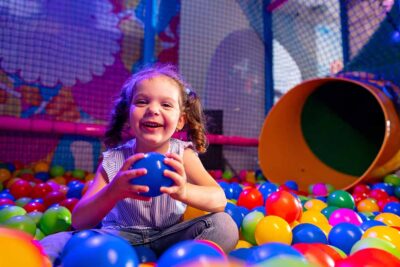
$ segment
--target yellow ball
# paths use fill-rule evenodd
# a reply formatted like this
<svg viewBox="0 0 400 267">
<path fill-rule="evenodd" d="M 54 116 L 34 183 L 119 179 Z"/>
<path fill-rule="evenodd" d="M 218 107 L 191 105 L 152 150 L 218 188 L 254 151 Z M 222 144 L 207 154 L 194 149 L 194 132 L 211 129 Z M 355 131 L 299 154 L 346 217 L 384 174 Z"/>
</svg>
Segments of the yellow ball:
<svg viewBox="0 0 400 267">
<path fill-rule="evenodd" d="M 300 223 L 310 223 L 315 225 L 319 227 L 321 225 L 329 224 L 328 220 L 323 214 L 318 211 L 314 210 L 308 210 L 304 212 L 300 220 Z"/>
<path fill-rule="evenodd" d="M 1 266 L 14 266 L 37 267 L 50 267 L 51 264 L 47 257 L 42 253 L 42 249 L 39 247 L 38 243 L 33 242 L 32 237 L 25 233 L 21 231 L 4 228 L 0 228 L 0 245 L 1 249 L 0 252 Z"/>
<path fill-rule="evenodd" d="M 400 227 L 400 216 L 397 215 L 392 213 L 379 213 L 374 219 L 374 220 L 383 222 L 384 223 L 389 226 L 393 226 Z"/>
<path fill-rule="evenodd" d="M 256 227 L 255 234 L 255 238 L 258 245 L 273 242 L 278 242 L 290 245 L 292 241 L 292 232 L 289 224 L 285 220 L 280 217 L 272 215 L 268 215 L 270 216 L 266 216 L 260 220 Z"/>
<path fill-rule="evenodd" d="M 243 240 L 239 240 L 235 248 L 235 249 L 244 248 L 249 248 L 253 246 L 252 244 L 247 241 Z"/>
<path fill-rule="evenodd" d="M 307 201 L 306 201 L 304 205 L 304 207 L 308 210 L 314 210 L 319 212 L 323 209 L 327 207 L 327 204 L 321 200 L 317 199 L 311 199 Z"/>
<path fill-rule="evenodd" d="M 396 229 L 389 226 L 375 226 L 366 230 L 362 237 L 363 238 L 367 238 L 369 237 L 382 239 L 388 241 L 394 245 L 397 249 L 400 249 L 400 232 Z"/>
<path fill-rule="evenodd" d="M 208 212 L 202 210 L 189 206 L 187 206 L 187 208 L 183 216 L 184 221 L 186 221 L 192 219 L 208 214 Z"/>
<path fill-rule="evenodd" d="M 375 212 L 379 211 L 379 207 L 375 199 L 368 198 L 360 201 L 357 205 L 357 210 L 360 212 Z"/>
<path fill-rule="evenodd" d="M 49 164 L 46 162 L 42 161 L 37 163 L 33 166 L 33 169 L 35 173 L 42 172 L 49 172 L 49 168 L 50 168 Z"/>
</svg>

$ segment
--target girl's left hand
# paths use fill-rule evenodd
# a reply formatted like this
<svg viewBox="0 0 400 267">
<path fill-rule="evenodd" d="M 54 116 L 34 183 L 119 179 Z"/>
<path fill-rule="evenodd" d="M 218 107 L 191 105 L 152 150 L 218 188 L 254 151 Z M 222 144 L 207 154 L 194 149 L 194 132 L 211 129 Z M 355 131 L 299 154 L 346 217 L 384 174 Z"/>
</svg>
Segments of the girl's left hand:
<svg viewBox="0 0 400 267">
<path fill-rule="evenodd" d="M 167 153 L 165 156 L 164 163 L 175 169 L 175 171 L 165 170 L 164 173 L 165 176 L 170 178 L 174 181 L 174 185 L 169 187 L 160 187 L 160 191 L 169 195 L 173 198 L 180 201 L 186 199 L 187 191 L 187 179 L 185 170 L 183 164 L 183 159 L 179 155 L 172 153 Z"/>
</svg>

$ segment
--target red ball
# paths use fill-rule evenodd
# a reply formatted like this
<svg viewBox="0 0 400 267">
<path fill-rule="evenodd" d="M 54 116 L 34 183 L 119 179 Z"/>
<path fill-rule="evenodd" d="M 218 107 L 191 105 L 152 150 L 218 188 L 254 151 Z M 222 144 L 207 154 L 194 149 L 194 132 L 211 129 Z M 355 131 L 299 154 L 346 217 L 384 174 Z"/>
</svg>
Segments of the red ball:
<svg viewBox="0 0 400 267">
<path fill-rule="evenodd" d="M 369 185 L 365 184 L 358 184 L 354 187 L 353 191 L 353 195 L 355 193 L 363 193 L 368 194 L 371 190 Z"/>
<path fill-rule="evenodd" d="M 18 199 L 22 197 L 30 197 L 32 190 L 33 187 L 32 186 L 28 181 L 20 179 L 18 179 L 12 184 L 10 188 L 10 193 L 16 198 L 14 199 Z"/>
<path fill-rule="evenodd" d="M 0 198 L 0 207 L 4 205 L 15 205 L 15 202 L 12 200 L 8 198 Z"/>
<path fill-rule="evenodd" d="M 37 183 L 33 188 L 31 196 L 33 198 L 42 198 L 50 192 L 54 190 L 53 189 L 49 184 L 45 183 Z"/>
<path fill-rule="evenodd" d="M 302 212 L 302 206 L 300 200 L 295 196 L 293 194 L 286 191 L 278 191 L 270 194 L 266 201 L 265 205 L 266 211 L 266 215 L 273 215 L 278 216 L 282 218 L 290 224 L 297 220 L 301 218 Z"/>
<path fill-rule="evenodd" d="M 26 204 L 22 207 L 26 210 L 27 213 L 35 211 L 44 212 L 46 209 L 45 205 L 43 203 L 37 202 L 30 202 Z"/>
<path fill-rule="evenodd" d="M 261 193 L 255 188 L 248 188 L 243 190 L 240 194 L 237 202 L 237 206 L 241 206 L 245 207 L 250 210 L 251 210 L 256 207 L 264 205 L 263 204 L 263 197 Z"/>
<path fill-rule="evenodd" d="M 72 214 L 72 212 L 73 210 L 77 203 L 78 203 L 79 199 L 75 198 L 68 198 L 63 200 L 59 203 L 61 207 L 62 206 L 66 207 Z"/>
<path fill-rule="evenodd" d="M 44 204 L 47 207 L 51 206 L 51 205 L 59 203 L 65 199 L 67 199 L 66 198 L 65 194 L 59 191 L 51 191 L 43 198 Z"/>
<path fill-rule="evenodd" d="M 395 256 L 384 250 L 376 248 L 366 248 L 356 252 L 348 257 L 342 260 L 336 261 L 335 267 L 345 267 L 374 266 L 400 266 L 400 260 Z"/>
<path fill-rule="evenodd" d="M 318 245 L 314 244 L 302 243 L 298 243 L 291 246 L 303 254 L 307 261 L 317 266 L 326 267 L 331 267 L 335 265 L 335 261 L 325 250 L 321 249 Z"/>
<path fill-rule="evenodd" d="M 378 201 L 378 200 L 382 199 L 386 199 L 390 196 L 382 189 L 374 189 L 369 192 L 369 197 L 372 198 L 373 198 Z"/>
</svg>

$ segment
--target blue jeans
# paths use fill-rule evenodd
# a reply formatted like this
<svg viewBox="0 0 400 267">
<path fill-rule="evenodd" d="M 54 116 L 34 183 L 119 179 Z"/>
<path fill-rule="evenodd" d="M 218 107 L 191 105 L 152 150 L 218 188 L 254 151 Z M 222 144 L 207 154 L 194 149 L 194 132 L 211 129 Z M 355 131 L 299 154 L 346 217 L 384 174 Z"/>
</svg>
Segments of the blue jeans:
<svg viewBox="0 0 400 267">
<path fill-rule="evenodd" d="M 128 241 L 133 246 L 145 245 L 150 248 L 159 256 L 167 249 L 176 243 L 186 240 L 199 239 L 210 240 L 217 244 L 227 253 L 234 249 L 238 241 L 239 236 L 237 226 L 231 216 L 224 212 L 218 212 L 209 214 L 190 220 L 179 223 L 163 230 L 154 230 L 150 229 L 144 230 L 140 230 L 128 228 L 123 228 L 115 229 L 105 228 L 94 230 L 99 232 L 113 234 L 121 237 Z M 40 241 L 45 252 L 49 257 L 55 266 L 62 252 L 65 245 L 72 236 L 74 232 L 61 232 L 46 237 Z"/>
</svg>

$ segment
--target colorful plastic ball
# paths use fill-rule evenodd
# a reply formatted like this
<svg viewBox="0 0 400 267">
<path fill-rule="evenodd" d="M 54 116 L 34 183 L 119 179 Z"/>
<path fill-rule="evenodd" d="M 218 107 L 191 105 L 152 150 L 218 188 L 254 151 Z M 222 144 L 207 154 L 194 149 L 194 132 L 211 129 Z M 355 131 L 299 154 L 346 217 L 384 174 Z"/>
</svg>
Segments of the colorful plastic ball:
<svg viewBox="0 0 400 267">
<path fill-rule="evenodd" d="M 347 222 L 359 226 L 361 225 L 362 221 L 361 217 L 353 210 L 346 208 L 339 208 L 332 213 L 329 219 L 329 224 L 333 226 L 338 225 L 336 224 Z"/>
<path fill-rule="evenodd" d="M 356 252 L 347 258 L 338 262 L 335 266 L 341 267 L 348 266 L 348 264 L 343 265 L 339 262 L 350 262 L 351 266 L 400 266 L 400 259 L 399 259 L 393 255 L 386 251 L 375 248 L 368 248 L 366 249 L 360 250 Z"/>
<path fill-rule="evenodd" d="M 280 217 L 273 215 L 268 215 L 260 220 L 256 227 L 255 234 L 255 238 L 258 245 L 264 244 L 272 242 L 278 242 L 290 245 L 292 241 L 292 232 L 290 226 L 287 221 L 286 221 Z"/>
<path fill-rule="evenodd" d="M 335 262 L 334 260 L 327 251 L 323 249 L 316 243 L 311 244 L 305 243 L 300 243 L 298 244 L 294 244 L 293 247 L 301 253 L 309 263 L 314 264 L 316 265 L 314 266 L 327 267 L 333 267 Z"/>
<path fill-rule="evenodd" d="M 329 206 L 335 206 L 341 208 L 355 209 L 355 202 L 351 194 L 346 191 L 342 190 L 337 190 L 333 192 L 328 196 L 327 202 Z"/>
<path fill-rule="evenodd" d="M 267 182 L 266 182 L 262 184 L 258 187 L 259 192 L 262 194 L 264 199 L 266 200 L 269 196 L 272 193 L 278 191 L 278 186 L 275 184 Z"/>
<path fill-rule="evenodd" d="M 366 184 L 360 183 L 356 185 L 355 184 L 355 188 L 354 186 L 352 193 L 354 194 L 355 193 L 361 193 L 366 194 L 368 195 L 371 190 L 370 186 Z"/>
<path fill-rule="evenodd" d="M 400 177 L 398 175 L 394 174 L 389 174 L 384 177 L 384 182 L 390 184 L 394 186 L 400 186 Z"/>
<path fill-rule="evenodd" d="M 317 183 L 313 185 L 312 184 L 311 190 L 311 194 L 315 196 L 327 196 L 329 192 L 328 193 L 328 189 L 325 183 Z"/>
<path fill-rule="evenodd" d="M 304 224 L 299 224 L 292 229 L 293 238 L 292 243 L 292 244 L 303 243 L 319 243 L 326 244 L 328 243 L 327 238 L 323 231 L 318 227 L 312 224 L 308 223 L 302 223 Z"/>
<path fill-rule="evenodd" d="M 298 251 L 290 245 L 277 242 L 270 242 L 253 248 L 251 254 L 248 258 L 246 262 L 246 266 L 260 266 L 256 264 L 264 263 L 268 260 L 276 257 L 281 258 L 289 256 L 295 257 L 299 259 L 304 259 L 303 255 Z"/>
<path fill-rule="evenodd" d="M 5 227 L 16 229 L 23 231 L 31 235 L 32 236 L 34 236 L 36 231 L 36 224 L 29 216 L 23 215 L 17 215 L 19 216 L 14 216 L 2 223 Z"/>
<path fill-rule="evenodd" d="M 357 204 L 357 210 L 360 212 L 374 212 L 379 211 L 379 207 L 376 200 L 371 198 L 365 198 L 367 199 L 360 200 Z"/>
<path fill-rule="evenodd" d="M 387 212 L 395 214 L 399 216 L 400 216 L 400 203 L 396 202 L 390 202 L 386 204 L 383 209 L 382 212 Z"/>
<path fill-rule="evenodd" d="M 144 155 L 146 156 L 133 164 L 132 169 L 138 169 L 143 168 L 147 169 L 147 173 L 145 175 L 131 179 L 131 184 L 138 185 L 144 185 L 149 187 L 149 191 L 145 193 L 141 193 L 142 196 L 151 197 L 155 197 L 161 195 L 160 187 L 171 187 L 174 183 L 172 179 L 164 175 L 164 170 L 169 170 L 174 171 L 174 169 L 168 165 L 164 163 L 165 156 L 159 153 L 151 152 Z"/>
<path fill-rule="evenodd" d="M 237 203 L 238 206 L 241 206 L 246 208 L 249 210 L 251 210 L 256 207 L 261 206 L 262 206 L 264 202 L 262 194 L 255 188 L 247 188 L 242 191 L 239 196 Z"/>
<path fill-rule="evenodd" d="M 77 179 L 82 180 L 85 178 L 86 174 L 84 170 L 80 169 L 74 169 L 72 172 L 72 177 Z"/>
<path fill-rule="evenodd" d="M 39 173 L 35 173 L 34 177 L 39 181 L 41 182 L 45 182 L 51 178 L 49 173 L 47 172 L 37 172 Z"/>
<path fill-rule="evenodd" d="M 229 202 L 228 201 L 224 211 L 232 217 L 232 218 L 235 222 L 239 229 L 241 227 L 243 219 L 241 211 L 240 211 L 236 205 Z"/>
<path fill-rule="evenodd" d="M 264 214 L 260 212 L 254 211 L 249 213 L 243 218 L 241 229 L 241 233 L 245 240 L 252 244 L 252 245 L 256 245 L 257 243 L 255 239 L 255 233 L 256 227 L 259 222 L 263 217 L 264 219 Z"/>
<path fill-rule="evenodd" d="M 231 182 L 232 193 L 232 197 L 233 199 L 237 199 L 242 191 L 243 190 L 239 183 L 235 182 L 233 182 L 232 184 Z"/>
<path fill-rule="evenodd" d="M 367 238 L 363 238 L 355 243 L 352 248 L 350 254 L 354 254 L 358 251 L 363 250 L 369 248 L 375 248 L 387 251 L 388 252 L 400 259 L 400 250 L 393 244 L 387 240 L 382 239 L 378 238 L 368 237 Z"/>
<path fill-rule="evenodd" d="M 59 203 L 65 199 L 67 199 L 66 198 L 65 194 L 60 191 L 52 191 L 43 197 L 43 202 L 46 207 L 48 207 L 54 204 L 58 204 Z"/>
<path fill-rule="evenodd" d="M 10 206 L 15 205 L 15 202 L 12 200 L 8 198 L 0 198 L 0 210 L 3 206 L 7 205 Z"/>
<path fill-rule="evenodd" d="M 62 258 L 62 267 L 91 267 L 114 266 L 138 266 L 139 264 L 138 258 L 136 253 L 132 246 L 125 240 L 116 236 L 108 234 L 98 234 L 100 235 L 95 235 L 88 238 L 79 243 L 79 246 L 74 247 Z"/>
<path fill-rule="evenodd" d="M 11 173 L 8 169 L 2 168 L 0 170 L 0 183 L 1 183 L 11 178 L 12 177 Z"/>
<path fill-rule="evenodd" d="M 248 248 L 239 248 L 234 250 L 229 253 L 229 258 L 233 258 L 243 261 L 241 262 L 245 262 L 251 255 L 252 251 L 252 249 Z"/>
<path fill-rule="evenodd" d="M 185 263 L 201 260 L 204 264 L 205 263 L 215 260 L 225 260 L 226 256 L 212 246 L 195 240 L 188 240 L 177 243 L 169 248 L 162 254 L 157 263 L 157 267 L 164 267 L 185 266 Z"/>
<path fill-rule="evenodd" d="M 20 198 L 15 201 L 15 205 L 22 207 L 26 204 L 30 202 L 32 199 L 28 197 L 22 197 Z"/>
<path fill-rule="evenodd" d="M 327 206 L 327 207 L 321 210 L 321 213 L 328 219 L 335 210 L 340 209 L 337 207 L 331 206 Z"/>
<path fill-rule="evenodd" d="M 254 246 L 249 242 L 245 240 L 240 239 L 237 243 L 235 249 L 244 248 L 250 248 Z"/>
<path fill-rule="evenodd" d="M 378 201 L 382 199 L 387 199 L 389 196 L 383 189 L 379 188 L 378 189 L 374 189 L 370 191 L 368 197 L 373 198 Z"/>
<path fill-rule="evenodd" d="M 84 187 L 84 183 L 77 181 L 73 182 L 71 182 L 67 184 L 68 190 L 66 196 L 68 198 L 75 198 L 80 199 L 82 196 L 82 192 Z"/>
<path fill-rule="evenodd" d="M 157 257 L 154 251 L 151 249 L 145 246 L 135 246 L 134 248 L 136 253 L 138 257 L 139 263 L 155 262 L 157 261 Z"/>
<path fill-rule="evenodd" d="M 296 182 L 292 180 L 289 180 L 287 181 L 283 184 L 292 190 L 296 191 L 298 190 L 298 186 L 297 182 Z"/>
<path fill-rule="evenodd" d="M 75 198 L 67 198 L 63 200 L 58 204 L 61 206 L 65 207 L 72 213 L 73 210 L 76 205 L 79 201 L 79 199 Z"/>
<path fill-rule="evenodd" d="M 390 242 L 394 245 L 395 245 L 397 249 L 400 249 L 400 231 L 396 229 L 389 226 L 374 226 L 365 231 L 362 238 L 372 237 L 381 239 L 386 240 Z"/>
<path fill-rule="evenodd" d="M 400 227 L 400 216 L 397 215 L 392 213 L 384 213 L 386 212 L 378 214 L 375 218 L 376 221 L 380 221 L 384 223 L 389 226 L 395 226 Z"/>
<path fill-rule="evenodd" d="M 320 227 L 322 225 L 328 224 L 328 220 L 322 213 L 315 210 L 308 210 L 304 212 L 300 219 L 300 223 L 310 223 Z"/>
<path fill-rule="evenodd" d="M 60 206 L 58 207 L 52 207 L 46 210 L 41 218 L 39 222 L 39 226 L 45 235 L 53 234 L 58 232 L 65 231 L 69 229 L 71 225 L 71 213 L 67 208 Z"/>
<path fill-rule="evenodd" d="M 332 228 L 328 236 L 329 244 L 339 248 L 347 254 L 349 254 L 353 245 L 358 241 L 360 240 L 364 232 L 360 227 L 350 223 L 339 223 Z"/>
<path fill-rule="evenodd" d="M 286 191 L 278 191 L 271 194 L 267 199 L 265 203 L 266 213 L 268 215 L 273 215 L 278 216 L 282 218 L 290 224 L 296 220 L 298 220 L 302 215 L 302 206 L 300 200 L 295 196 L 293 194 Z"/>
<path fill-rule="evenodd" d="M 46 183 L 39 183 L 35 185 L 32 190 L 31 195 L 32 198 L 42 198 L 47 194 L 52 191 L 53 191 L 53 189 L 50 184 Z"/>
<path fill-rule="evenodd" d="M 25 215 L 29 217 L 36 223 L 34 224 L 38 224 L 43 214 L 43 212 L 37 211 L 33 211 L 28 213 Z"/>
<path fill-rule="evenodd" d="M 72 251 L 79 248 L 86 240 L 94 236 L 100 235 L 102 234 L 98 232 L 93 230 L 81 230 L 83 231 L 72 232 L 71 237 L 67 242 L 64 247 L 61 256 L 61 258 L 63 258 Z"/>
<path fill-rule="evenodd" d="M 9 192 L 10 191 L 6 189 L 6 190 L 1 191 L 0 194 L 0 198 L 7 198 L 14 201 L 17 199 Z"/>
<path fill-rule="evenodd" d="M 292 256 L 286 256 L 284 257 L 275 257 L 267 260 L 257 265 L 257 266 L 264 267 L 287 267 L 291 266 L 300 267 L 317 267 L 314 264 L 307 261 L 303 258 L 296 257 Z"/>
<path fill-rule="evenodd" d="M 364 221 L 360 226 L 360 227 L 364 232 L 368 229 L 375 226 L 379 226 L 379 225 L 383 226 L 386 225 L 382 222 L 374 220 L 370 220 L 368 221 Z"/>
<path fill-rule="evenodd" d="M 4 223 L 4 222 L 12 217 L 20 215 L 25 215 L 26 213 L 26 212 L 22 207 L 16 206 L 8 206 L 10 207 L 5 207 L 0 210 L 0 224 Z"/>
<path fill-rule="evenodd" d="M 42 249 L 35 240 L 33 240 L 31 236 L 21 231 L 0 227 L 0 245 L 1 249 L 0 252 L 1 266 L 15 266 L 38 267 L 51 267 L 51 264 L 47 257 L 43 253 Z"/>
<path fill-rule="evenodd" d="M 21 179 L 17 179 L 11 186 L 10 189 L 10 193 L 17 199 L 23 197 L 30 197 L 33 187 L 32 186 L 29 182 Z"/>
<path fill-rule="evenodd" d="M 307 201 L 306 201 L 303 206 L 308 210 L 315 210 L 319 212 L 320 212 L 325 208 L 327 207 L 327 204 L 321 200 L 317 199 L 311 199 Z"/>
<path fill-rule="evenodd" d="M 23 207 L 29 214 L 29 212 L 38 211 L 43 212 L 47 209 L 46 208 L 43 203 L 37 202 L 33 202 L 31 201 L 23 206 Z"/>
<path fill-rule="evenodd" d="M 60 165 L 55 165 L 50 168 L 50 172 L 49 172 L 52 178 L 53 177 L 59 177 L 64 175 L 65 171 L 64 167 Z"/>
</svg>

